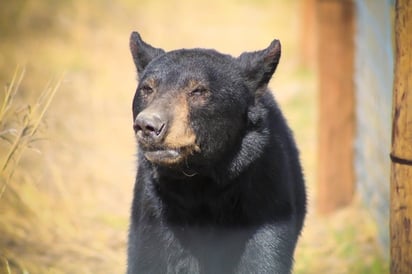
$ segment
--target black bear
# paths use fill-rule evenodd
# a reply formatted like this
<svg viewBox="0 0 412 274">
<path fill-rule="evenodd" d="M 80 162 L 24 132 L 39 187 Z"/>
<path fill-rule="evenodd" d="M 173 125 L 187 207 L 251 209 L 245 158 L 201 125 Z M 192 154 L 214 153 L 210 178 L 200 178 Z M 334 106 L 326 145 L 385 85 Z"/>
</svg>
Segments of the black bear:
<svg viewBox="0 0 412 274">
<path fill-rule="evenodd" d="M 135 184 L 128 244 L 128 274 L 145 273 L 245 273 L 291 273 L 294 250 L 301 230 L 306 212 L 306 196 L 303 176 L 298 153 L 292 134 L 282 114 L 267 86 L 278 64 L 281 51 L 280 41 L 275 40 L 265 50 L 243 53 L 237 58 L 207 49 L 182 49 L 168 52 L 154 47 L 143 41 L 137 32 L 132 32 L 130 39 L 130 47 L 138 76 L 138 85 L 133 101 L 134 129 L 138 144 L 138 170 Z"/>
</svg>

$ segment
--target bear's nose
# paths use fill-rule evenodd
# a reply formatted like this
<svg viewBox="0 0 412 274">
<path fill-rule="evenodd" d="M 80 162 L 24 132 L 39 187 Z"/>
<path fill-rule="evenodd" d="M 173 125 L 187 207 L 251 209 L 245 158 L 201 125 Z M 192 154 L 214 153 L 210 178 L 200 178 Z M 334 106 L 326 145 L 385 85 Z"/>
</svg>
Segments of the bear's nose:
<svg viewBox="0 0 412 274">
<path fill-rule="evenodd" d="M 165 131 L 165 127 L 166 123 L 164 119 L 162 119 L 160 115 L 155 113 L 148 113 L 142 112 L 137 116 L 133 126 L 136 133 L 137 135 L 140 131 L 142 135 L 142 137 L 149 138 L 153 139 L 153 141 L 159 141 L 163 136 Z"/>
</svg>

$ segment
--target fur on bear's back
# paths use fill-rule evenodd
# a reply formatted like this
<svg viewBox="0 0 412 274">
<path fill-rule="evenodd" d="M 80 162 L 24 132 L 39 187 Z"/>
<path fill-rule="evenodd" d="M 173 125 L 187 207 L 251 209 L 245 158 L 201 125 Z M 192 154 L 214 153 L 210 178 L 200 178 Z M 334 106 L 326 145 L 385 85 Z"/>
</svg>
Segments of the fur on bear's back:
<svg viewBox="0 0 412 274">
<path fill-rule="evenodd" d="M 306 195 L 298 152 L 291 132 L 267 85 L 278 63 L 280 55 L 280 43 L 276 40 L 267 48 L 261 51 L 243 53 L 240 57 L 235 58 L 208 50 L 179 50 L 167 53 L 144 42 L 137 33 L 133 33 L 129 42 L 139 78 L 139 83 L 133 102 L 134 128 L 139 146 L 138 157 L 138 170 L 135 185 L 128 245 L 128 273 L 291 273 L 294 249 L 303 224 L 306 208 Z"/>
</svg>

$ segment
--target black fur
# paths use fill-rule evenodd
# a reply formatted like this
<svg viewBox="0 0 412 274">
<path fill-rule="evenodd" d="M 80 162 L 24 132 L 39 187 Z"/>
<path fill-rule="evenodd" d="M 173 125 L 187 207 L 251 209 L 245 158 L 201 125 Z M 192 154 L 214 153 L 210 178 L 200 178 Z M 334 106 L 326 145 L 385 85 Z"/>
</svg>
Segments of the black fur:
<svg viewBox="0 0 412 274">
<path fill-rule="evenodd" d="M 280 56 L 280 43 L 276 40 L 265 50 L 246 53 L 237 58 L 206 49 L 176 50 L 167 53 L 146 44 L 135 31 L 131 36 L 130 45 L 139 78 L 139 86 L 133 101 L 133 119 L 151 103 L 141 91 L 144 81 L 151 77 L 156 79 L 158 96 L 152 98 L 172 98 L 184 91 L 188 80 L 198 80 L 207 90 L 207 95 L 193 101 L 188 93 L 189 125 L 196 137 L 196 144 L 201 149 L 187 156 L 183 162 L 169 166 L 149 162 L 144 155 L 145 148 L 140 147 L 138 154 L 138 168 L 132 208 L 128 250 L 128 274 L 145 273 L 291 273 L 294 249 L 303 224 L 306 208 L 306 197 L 303 177 L 297 149 L 291 133 L 281 112 L 267 88 L 268 83 L 277 66 Z"/>
</svg>

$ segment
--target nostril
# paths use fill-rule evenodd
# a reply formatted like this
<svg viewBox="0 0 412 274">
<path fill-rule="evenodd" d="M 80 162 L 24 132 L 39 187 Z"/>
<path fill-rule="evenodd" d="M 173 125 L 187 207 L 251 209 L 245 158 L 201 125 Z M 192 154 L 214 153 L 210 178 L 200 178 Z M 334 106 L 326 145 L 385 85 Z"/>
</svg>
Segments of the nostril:
<svg viewBox="0 0 412 274">
<path fill-rule="evenodd" d="M 149 133 L 153 132 L 157 134 L 157 130 L 153 127 L 155 126 L 150 125 L 146 125 L 145 128 L 145 132 L 149 132 Z"/>
<path fill-rule="evenodd" d="M 142 129 L 141 128 L 137 123 L 134 123 L 133 126 L 134 131 L 136 131 L 136 132 Z"/>
</svg>

